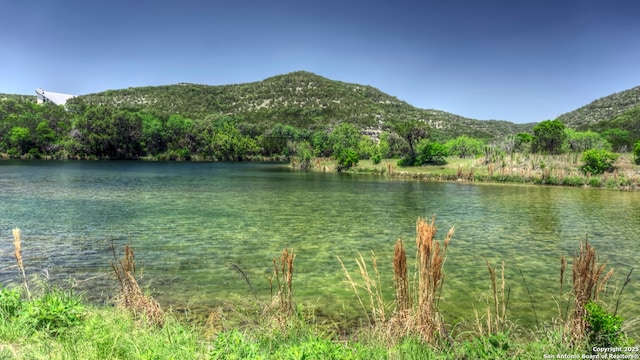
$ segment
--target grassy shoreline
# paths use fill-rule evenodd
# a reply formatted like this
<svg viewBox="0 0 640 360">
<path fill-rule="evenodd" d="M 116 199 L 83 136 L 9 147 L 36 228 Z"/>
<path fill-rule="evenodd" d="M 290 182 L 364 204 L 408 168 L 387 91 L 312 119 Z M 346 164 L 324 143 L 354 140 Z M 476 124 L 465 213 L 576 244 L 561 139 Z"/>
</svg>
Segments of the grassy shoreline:
<svg viewBox="0 0 640 360">
<path fill-rule="evenodd" d="M 429 181 L 525 184 L 615 189 L 627 191 L 640 191 L 640 165 L 633 164 L 633 155 L 628 153 L 621 155 L 616 164 L 616 170 L 599 175 L 583 174 L 579 168 L 581 163 L 577 154 L 549 155 L 525 154 L 516 154 L 499 159 L 488 159 L 484 157 L 474 159 L 470 158 L 446 157 L 446 164 L 436 165 L 401 167 L 397 165 L 397 159 L 384 159 L 379 164 L 375 164 L 370 160 L 362 160 L 355 166 L 345 172 L 355 174 L 361 173 L 386 176 L 394 178 L 424 180 Z M 336 172 L 337 164 L 335 160 L 327 158 L 316 158 L 311 160 L 309 171 Z M 296 169 L 297 164 L 294 160 L 290 165 Z"/>
<path fill-rule="evenodd" d="M 586 241 L 572 261 L 573 280 L 568 276 L 569 264 L 563 255 L 560 262 L 560 286 L 562 297 L 558 306 L 566 307 L 564 315 L 554 319 L 544 319 L 533 329 L 523 329 L 508 317 L 510 287 L 505 285 L 505 267 L 487 263 L 490 292 L 485 309 L 475 312 L 475 320 L 452 324 L 445 322 L 438 309 L 447 246 L 454 233 L 453 227 L 441 242 L 436 239 L 435 217 L 429 222 L 418 218 L 416 229 L 416 265 L 413 273 L 408 270 L 406 252 L 401 241 L 396 242 L 393 268 L 395 299 L 390 302 L 383 298 L 375 254 L 370 260 L 360 256 L 355 265 L 340 262 L 350 285 L 359 299 L 366 321 L 350 334 L 341 333 L 332 324 L 320 321 L 312 305 L 295 302 L 295 253 L 285 248 L 280 257 L 273 259 L 272 294 L 270 300 L 250 299 L 230 299 L 228 309 L 211 309 L 206 319 L 191 317 L 188 312 L 161 308 L 147 292 L 142 291 L 136 279 L 141 270 L 135 267 L 133 249 L 125 245 L 124 258 L 118 258 L 114 247 L 112 264 L 117 295 L 111 303 L 101 305 L 89 304 L 69 289 L 57 287 L 38 277 L 29 276 L 22 261 L 19 229 L 13 230 L 16 264 L 5 269 L 17 268 L 19 282 L 0 286 L 0 359 L 495 359 L 502 358 L 539 359 L 549 355 L 597 355 L 599 351 L 593 349 L 619 347 L 614 356 L 638 355 L 639 349 L 624 333 L 640 322 L 640 318 L 629 319 L 621 329 L 622 319 L 604 309 L 614 309 L 597 298 L 614 272 L 598 261 L 595 251 Z M 571 290 L 562 291 L 564 277 Z M 602 327 L 594 330 L 595 323 Z"/>
</svg>

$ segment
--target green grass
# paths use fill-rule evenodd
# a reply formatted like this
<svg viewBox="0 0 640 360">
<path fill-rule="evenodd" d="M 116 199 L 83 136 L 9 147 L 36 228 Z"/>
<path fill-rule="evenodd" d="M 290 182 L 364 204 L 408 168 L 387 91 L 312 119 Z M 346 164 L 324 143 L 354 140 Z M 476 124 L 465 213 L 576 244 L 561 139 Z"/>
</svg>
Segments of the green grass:
<svg viewBox="0 0 640 360">
<path fill-rule="evenodd" d="M 299 309 L 284 322 L 268 315 L 251 324 L 222 320 L 215 324 L 189 321 L 175 313 L 168 315 L 163 326 L 156 326 L 142 319 L 136 318 L 122 308 L 84 304 L 78 296 L 59 289 L 50 289 L 27 300 L 20 288 L 4 288 L 0 313 L 0 359 L 305 359 L 493 359 L 504 358 L 541 359 L 546 354 L 584 354 L 584 347 L 571 348 L 563 339 L 561 328 L 548 324 L 536 331 L 524 334 L 512 331 L 481 335 L 470 331 L 458 332 L 448 341 L 441 339 L 432 344 L 425 343 L 418 338 L 410 336 L 392 341 L 372 328 L 363 328 L 348 336 L 334 334 L 329 327 L 318 325 L 310 313 Z M 57 321 L 48 326 L 38 326 L 36 312 L 14 311 L 16 307 L 25 308 L 35 305 L 57 311 L 57 319 L 78 319 L 71 321 Z M 16 306 L 16 294 L 20 295 L 20 304 Z"/>
<path fill-rule="evenodd" d="M 400 178 L 417 179 L 435 181 L 457 181 L 534 184 L 564 186 L 585 186 L 603 188 L 627 190 L 640 190 L 640 166 L 633 163 L 631 153 L 621 154 L 615 165 L 617 169 L 612 173 L 605 173 L 601 175 L 584 174 L 580 169 L 581 162 L 575 154 L 547 155 L 515 153 L 489 163 L 483 158 L 467 158 L 461 159 L 456 156 L 447 156 L 445 165 L 434 165 L 402 167 L 397 165 L 398 159 L 384 159 L 379 164 L 375 164 L 370 160 L 360 160 L 357 165 L 347 172 L 354 173 L 376 174 Z M 331 172 L 336 170 L 335 160 L 323 158 L 312 160 L 312 170 L 317 171 Z"/>
</svg>

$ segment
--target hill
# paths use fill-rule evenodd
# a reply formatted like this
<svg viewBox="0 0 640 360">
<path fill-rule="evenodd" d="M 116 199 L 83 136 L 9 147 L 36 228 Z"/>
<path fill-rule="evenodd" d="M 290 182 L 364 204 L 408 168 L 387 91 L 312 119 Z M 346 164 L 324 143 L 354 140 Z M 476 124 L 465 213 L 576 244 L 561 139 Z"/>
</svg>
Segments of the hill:
<svg viewBox="0 0 640 360">
<path fill-rule="evenodd" d="M 28 101 L 35 102 L 37 97 L 34 95 L 26 95 L 8 94 L 0 93 L 0 100 L 8 99 L 12 99 L 18 101 Z"/>
<path fill-rule="evenodd" d="M 559 116 L 559 119 L 569 127 L 577 129 L 608 128 L 607 124 L 599 124 L 603 122 L 609 122 L 621 116 L 626 116 L 640 108 L 640 85 L 631 89 L 615 93 L 598 99 L 584 106 L 572 111 Z"/>
<path fill-rule="evenodd" d="M 489 139 L 531 130 L 534 124 L 516 124 L 506 121 L 486 121 L 471 119 L 442 111 L 430 109 L 420 109 L 367 85 L 352 84 L 328 79 L 304 70 L 268 78 L 262 81 L 241 84 L 214 86 L 183 83 L 174 85 L 129 88 L 79 96 L 75 101 L 84 101 L 93 105 L 107 105 L 149 111 L 159 115 L 179 114 L 190 118 L 202 118 L 212 114 L 226 114 L 240 116 L 247 122 L 260 126 L 269 127 L 278 122 L 306 129 L 320 129 L 334 126 L 340 123 L 347 122 L 364 129 L 381 130 L 396 123 L 409 120 L 423 120 L 444 137 L 453 137 L 464 134 Z"/>
</svg>

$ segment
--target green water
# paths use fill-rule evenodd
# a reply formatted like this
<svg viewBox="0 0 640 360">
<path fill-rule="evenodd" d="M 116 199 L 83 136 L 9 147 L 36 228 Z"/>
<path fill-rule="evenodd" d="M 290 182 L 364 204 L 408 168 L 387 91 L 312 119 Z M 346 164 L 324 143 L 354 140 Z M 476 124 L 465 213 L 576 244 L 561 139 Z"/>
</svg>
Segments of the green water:
<svg viewBox="0 0 640 360">
<path fill-rule="evenodd" d="M 558 315 L 560 255 L 573 256 L 581 240 L 588 238 L 604 261 L 619 271 L 611 282 L 607 296 L 611 299 L 624 280 L 624 274 L 640 263 L 640 193 L 514 185 L 478 185 L 463 183 L 433 183 L 387 179 L 378 176 L 296 172 L 284 165 L 251 163 L 245 164 L 136 162 L 62 162 L 0 161 L 0 268 L 14 264 L 10 229 L 19 226 L 22 230 L 24 261 L 30 274 L 47 274 L 53 281 L 82 280 L 110 272 L 111 244 L 133 243 L 137 264 L 144 267 L 144 283 L 164 306 L 216 306 L 239 295 L 252 298 L 253 292 L 231 264 L 236 264 L 245 271 L 258 297 L 267 299 L 273 258 L 278 257 L 285 246 L 295 249 L 294 300 L 314 304 L 323 312 L 335 318 L 351 318 L 361 314 L 357 301 L 349 288 L 336 256 L 340 256 L 350 269 L 356 270 L 355 257 L 360 251 L 366 258 L 375 251 L 388 300 L 392 301 L 392 257 L 394 240 L 401 236 L 410 255 L 414 253 L 416 217 L 436 214 L 440 240 L 451 226 L 457 226 L 445 264 L 446 279 L 441 305 L 446 321 L 474 320 L 473 308 L 484 309 L 490 284 L 485 258 L 495 264 L 505 260 L 507 284 L 510 288 L 509 317 L 521 324 L 533 324 L 535 315 L 519 271 L 523 274 L 533 297 L 535 312 L 541 321 Z M 621 312 L 628 319 L 640 316 L 639 268 L 625 290 Z M 79 288 L 91 299 L 102 299 L 113 293 L 113 280 L 106 275 L 83 283 Z M 4 283 L 17 277 L 16 268 L 0 272 Z"/>
</svg>

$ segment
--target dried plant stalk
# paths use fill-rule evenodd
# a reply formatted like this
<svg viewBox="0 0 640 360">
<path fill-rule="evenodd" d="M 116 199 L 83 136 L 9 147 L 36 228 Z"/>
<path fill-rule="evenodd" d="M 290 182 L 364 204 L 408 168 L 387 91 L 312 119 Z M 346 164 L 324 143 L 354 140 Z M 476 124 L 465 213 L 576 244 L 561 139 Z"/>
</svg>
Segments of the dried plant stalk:
<svg viewBox="0 0 640 360">
<path fill-rule="evenodd" d="M 419 218 L 416 225 L 417 266 L 418 272 L 418 294 L 417 325 L 420 333 L 425 341 L 430 342 L 434 339 L 435 334 L 440 328 L 439 320 L 436 307 L 437 297 L 441 289 L 444 277 L 442 271 L 448 244 L 452 237 L 454 232 L 454 227 L 451 228 L 444 240 L 442 245 L 435 240 L 436 231 L 435 222 L 435 216 L 433 216 L 430 223 L 423 219 Z"/>
<path fill-rule="evenodd" d="M 282 253 L 278 263 L 278 259 L 273 258 L 274 274 L 269 280 L 271 285 L 274 277 L 275 278 L 278 291 L 277 293 L 279 313 L 284 319 L 293 313 L 294 309 L 293 302 L 293 289 L 292 285 L 293 273 L 294 268 L 293 263 L 296 255 L 294 254 L 293 250 L 289 251 L 289 249 L 285 248 Z"/>
<path fill-rule="evenodd" d="M 21 232 L 19 228 L 15 228 L 12 230 L 14 250 L 14 255 L 16 259 L 19 270 L 21 273 L 26 292 L 29 299 L 32 297 L 30 292 L 22 258 L 21 247 Z"/>
<path fill-rule="evenodd" d="M 406 253 L 401 239 L 398 239 L 395 244 L 394 249 L 394 259 L 393 263 L 394 273 L 394 281 L 396 296 L 396 303 L 397 311 L 401 314 L 403 314 L 411 308 L 411 299 L 409 293 L 408 270 L 407 271 Z"/>
<path fill-rule="evenodd" d="M 164 323 L 164 314 L 158 302 L 143 293 L 134 275 L 135 271 L 135 258 L 133 250 L 129 245 L 125 245 L 124 256 L 122 260 L 116 257 L 115 247 L 112 243 L 111 247 L 113 254 L 113 259 L 110 263 L 119 285 L 119 296 L 118 305 L 133 312 L 134 316 L 144 315 L 151 324 L 161 327 Z"/>
<path fill-rule="evenodd" d="M 590 301 L 597 299 L 600 293 L 604 290 L 606 283 L 614 274 L 613 268 L 603 275 L 607 264 L 597 262 L 596 250 L 586 241 L 580 244 L 580 252 L 573 260 L 573 281 L 574 307 L 573 320 L 571 326 L 571 334 L 575 342 L 581 340 L 584 335 L 588 325 L 585 319 L 586 312 L 585 305 Z"/>
</svg>

